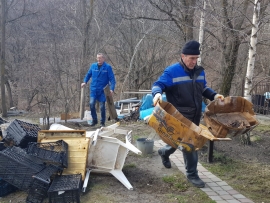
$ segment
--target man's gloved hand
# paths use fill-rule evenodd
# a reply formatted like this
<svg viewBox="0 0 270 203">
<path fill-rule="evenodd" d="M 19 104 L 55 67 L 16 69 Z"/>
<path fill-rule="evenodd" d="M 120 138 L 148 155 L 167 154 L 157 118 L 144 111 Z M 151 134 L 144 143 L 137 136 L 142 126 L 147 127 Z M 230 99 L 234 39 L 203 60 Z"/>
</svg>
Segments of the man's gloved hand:
<svg viewBox="0 0 270 203">
<path fill-rule="evenodd" d="M 214 100 L 219 99 L 223 101 L 224 100 L 224 96 L 220 94 L 216 94 L 214 97 Z"/>
<path fill-rule="evenodd" d="M 153 99 L 153 103 L 155 107 L 158 101 L 161 103 L 162 101 L 162 95 L 159 93 L 155 94 L 155 95 Z"/>
<path fill-rule="evenodd" d="M 87 83 L 81 83 L 81 88 L 83 88 L 86 84 Z"/>
</svg>

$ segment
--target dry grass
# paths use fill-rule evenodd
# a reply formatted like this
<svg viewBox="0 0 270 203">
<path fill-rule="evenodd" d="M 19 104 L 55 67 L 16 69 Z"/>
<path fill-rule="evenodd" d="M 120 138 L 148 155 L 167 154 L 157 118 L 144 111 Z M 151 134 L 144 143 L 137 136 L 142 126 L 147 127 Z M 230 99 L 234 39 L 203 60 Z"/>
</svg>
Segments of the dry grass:
<svg viewBox="0 0 270 203">
<path fill-rule="evenodd" d="M 238 159 L 237 160 L 232 158 L 227 154 L 220 152 L 214 151 L 214 162 L 210 164 L 205 162 L 201 162 L 205 168 L 207 168 L 211 172 L 226 182 L 236 190 L 248 198 L 252 200 L 257 203 L 263 203 L 269 202 L 270 198 L 270 183 L 269 179 L 270 175 L 270 166 L 267 162 L 263 164 L 258 162 Z M 269 156 L 265 153 L 265 158 L 269 160 Z M 239 149 L 240 148 L 246 147 L 242 145 L 239 145 Z M 268 150 L 265 148 L 265 152 Z M 232 157 L 236 157 L 234 154 Z M 265 130 L 265 126 L 263 129 Z"/>
</svg>

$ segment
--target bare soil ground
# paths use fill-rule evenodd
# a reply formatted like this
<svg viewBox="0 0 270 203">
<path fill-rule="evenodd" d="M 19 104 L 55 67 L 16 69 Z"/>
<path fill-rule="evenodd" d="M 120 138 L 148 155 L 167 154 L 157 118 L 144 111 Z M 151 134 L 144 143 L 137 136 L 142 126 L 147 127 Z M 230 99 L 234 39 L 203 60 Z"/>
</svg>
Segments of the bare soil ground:
<svg viewBox="0 0 270 203">
<path fill-rule="evenodd" d="M 195 202 L 202 203 L 213 202 L 200 190 L 194 187 L 187 182 L 184 175 L 172 164 L 172 169 L 167 169 L 162 165 L 160 157 L 157 153 L 158 149 L 154 148 L 153 153 L 147 156 L 143 156 L 137 155 L 131 152 L 127 156 L 123 170 L 124 173 L 134 189 L 129 190 L 113 176 L 109 174 L 91 174 L 86 192 L 81 194 L 81 203 L 87 202 L 91 203 L 98 202 L 156 202 Z M 253 164 L 264 164 L 270 170 L 270 130 L 256 130 L 256 127 L 252 133 L 252 145 L 245 145 L 241 142 L 240 137 L 236 137 L 228 142 L 215 142 L 214 147 L 216 153 L 220 153 L 233 160 L 238 160 L 242 162 Z M 120 128 L 132 130 L 133 138 L 133 143 L 136 147 L 136 139 L 141 137 L 150 138 L 155 140 L 160 139 L 150 127 L 141 122 L 131 122 L 122 122 Z M 27 194 L 21 191 L 18 191 L 0 199 L 0 203 L 17 202 L 25 202 Z M 90 127 L 85 123 L 67 123 L 66 126 L 75 129 L 95 130 L 97 128 Z M 199 163 L 207 163 L 207 144 L 199 152 Z M 173 181 L 166 179 L 166 177 L 171 177 L 179 183 L 178 185 Z M 265 192 L 270 191 L 270 184 Z M 214 161 L 218 161 L 218 157 L 215 157 Z M 45 199 L 45 203 L 49 200 Z M 105 124 L 110 126 L 110 123 Z"/>
<path fill-rule="evenodd" d="M 218 152 L 223 153 L 224 156 L 228 156 L 232 159 L 242 161 L 248 163 L 253 163 L 270 164 L 270 133 L 269 131 L 261 132 L 256 130 L 256 127 L 251 133 L 251 139 L 253 140 L 250 145 L 244 144 L 242 138 L 241 140 L 241 136 L 234 137 L 233 136 L 232 141 L 226 142 L 216 142 L 214 145 L 214 149 Z"/>
</svg>

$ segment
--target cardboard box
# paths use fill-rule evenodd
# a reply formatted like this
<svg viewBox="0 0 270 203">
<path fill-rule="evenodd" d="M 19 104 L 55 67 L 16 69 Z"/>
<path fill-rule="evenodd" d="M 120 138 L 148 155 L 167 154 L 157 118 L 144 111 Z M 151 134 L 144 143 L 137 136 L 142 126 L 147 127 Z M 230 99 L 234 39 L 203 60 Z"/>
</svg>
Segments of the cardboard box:
<svg viewBox="0 0 270 203">
<path fill-rule="evenodd" d="M 208 129 L 215 137 L 224 138 L 227 136 L 234 136 L 243 134 L 247 133 L 256 127 L 259 123 L 257 119 L 253 110 L 253 104 L 244 98 L 242 97 L 226 97 L 223 101 L 219 100 L 215 100 L 209 103 L 205 109 L 204 120 Z"/>
<path fill-rule="evenodd" d="M 205 128 L 198 126 L 183 116 L 172 104 L 168 102 L 162 101 L 162 103 L 157 104 L 154 109 L 153 112 L 147 120 L 148 125 L 152 127 L 157 133 L 164 142 L 175 148 L 177 148 L 180 146 L 187 151 L 192 151 L 197 150 L 204 146 L 207 140 L 222 140 L 215 137 Z"/>
</svg>

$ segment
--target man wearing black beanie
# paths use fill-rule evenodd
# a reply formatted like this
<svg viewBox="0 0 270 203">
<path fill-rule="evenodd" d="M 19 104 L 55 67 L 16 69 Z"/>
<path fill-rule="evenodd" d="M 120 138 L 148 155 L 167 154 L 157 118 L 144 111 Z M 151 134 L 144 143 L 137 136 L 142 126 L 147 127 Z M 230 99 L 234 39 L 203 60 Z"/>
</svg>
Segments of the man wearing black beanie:
<svg viewBox="0 0 270 203">
<path fill-rule="evenodd" d="M 202 106 L 202 97 L 212 100 L 218 99 L 224 100 L 224 96 L 216 93 L 216 92 L 207 86 L 205 73 L 203 67 L 197 65 L 197 60 L 200 54 L 200 43 L 192 39 L 183 46 L 181 55 L 180 62 L 167 67 L 157 81 L 153 84 L 152 88 L 153 102 L 155 106 L 157 102 L 162 102 L 162 93 L 165 92 L 167 101 L 171 103 L 182 115 L 197 125 L 199 125 L 201 116 Z M 205 186 L 205 183 L 199 178 L 197 169 L 198 159 L 197 151 L 188 152 L 184 150 L 182 150 L 186 171 L 187 179 L 195 186 L 201 188 Z M 171 168 L 171 164 L 169 156 L 177 150 L 169 145 L 165 146 L 157 151 L 161 157 L 163 165 L 167 168 Z"/>
</svg>

